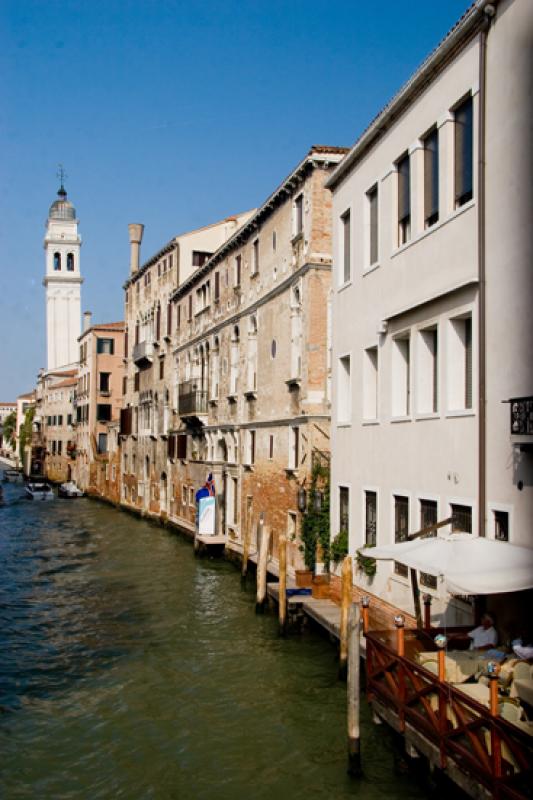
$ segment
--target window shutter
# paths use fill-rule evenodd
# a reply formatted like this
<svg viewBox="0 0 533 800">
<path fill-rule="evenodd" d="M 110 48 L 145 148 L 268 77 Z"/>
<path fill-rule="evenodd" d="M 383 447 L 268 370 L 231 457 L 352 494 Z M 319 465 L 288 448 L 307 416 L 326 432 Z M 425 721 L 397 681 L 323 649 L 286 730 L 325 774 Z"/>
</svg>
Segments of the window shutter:
<svg viewBox="0 0 533 800">
<path fill-rule="evenodd" d="M 167 452 L 168 458 L 172 459 L 175 457 L 176 445 L 176 437 L 173 435 L 169 435 L 167 442 Z"/>
<path fill-rule="evenodd" d="M 465 351 L 465 409 L 472 409 L 472 318 L 467 318 L 464 322 L 464 329 L 465 339 L 464 343 Z"/>
<path fill-rule="evenodd" d="M 132 429 L 132 411 L 131 406 L 120 410 L 120 435 L 131 435 Z"/>
<path fill-rule="evenodd" d="M 428 135 L 424 141 L 424 212 L 425 222 L 431 224 L 438 219 L 439 169 L 438 150 L 438 131 L 436 129 Z"/>
<path fill-rule="evenodd" d="M 398 221 L 402 222 L 410 218 L 410 164 L 409 155 L 405 155 L 397 164 L 398 172 Z"/>
<path fill-rule="evenodd" d="M 468 201 L 473 195 L 473 117 L 472 98 L 470 97 L 455 110 L 455 197 L 456 207 Z"/>
</svg>

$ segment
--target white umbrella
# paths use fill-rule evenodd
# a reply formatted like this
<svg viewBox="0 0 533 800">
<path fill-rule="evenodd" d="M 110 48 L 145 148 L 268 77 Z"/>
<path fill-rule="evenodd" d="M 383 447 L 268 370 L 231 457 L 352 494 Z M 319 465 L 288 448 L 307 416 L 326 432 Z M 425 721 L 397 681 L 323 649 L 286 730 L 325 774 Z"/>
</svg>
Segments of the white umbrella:
<svg viewBox="0 0 533 800">
<path fill-rule="evenodd" d="M 405 542 L 371 548 L 366 548 L 361 551 L 364 556 L 384 560 L 395 560 L 415 569 L 437 576 L 444 580 L 447 590 L 452 594 L 468 595 L 501 593 L 519 591 L 533 588 L 533 549 L 466 534 L 461 533 L 427 538 L 421 538 Z"/>
</svg>

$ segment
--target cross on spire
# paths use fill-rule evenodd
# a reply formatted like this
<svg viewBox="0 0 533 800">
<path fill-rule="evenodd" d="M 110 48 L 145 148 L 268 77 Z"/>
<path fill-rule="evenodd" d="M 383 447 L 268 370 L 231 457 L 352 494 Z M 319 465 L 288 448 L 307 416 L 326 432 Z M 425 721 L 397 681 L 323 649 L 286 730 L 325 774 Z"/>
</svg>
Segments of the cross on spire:
<svg viewBox="0 0 533 800">
<path fill-rule="evenodd" d="M 58 165 L 58 170 L 56 174 L 59 179 L 61 184 L 59 192 L 61 193 L 65 193 L 66 194 L 64 187 L 64 181 L 66 177 L 68 177 L 63 165 L 61 163 L 59 164 Z"/>
</svg>

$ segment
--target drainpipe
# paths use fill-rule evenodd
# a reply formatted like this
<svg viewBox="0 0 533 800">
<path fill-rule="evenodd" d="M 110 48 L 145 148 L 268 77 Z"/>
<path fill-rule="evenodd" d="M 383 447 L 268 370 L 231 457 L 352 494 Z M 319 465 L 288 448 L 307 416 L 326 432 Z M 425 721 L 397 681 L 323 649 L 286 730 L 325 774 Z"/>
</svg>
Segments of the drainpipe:
<svg viewBox="0 0 533 800">
<path fill-rule="evenodd" d="M 486 227 L 485 184 L 486 106 L 486 54 L 487 36 L 491 20 L 495 14 L 495 6 L 487 3 L 482 9 L 484 16 L 480 32 L 479 63 L 479 114 L 478 137 L 478 262 L 479 296 L 478 331 L 479 353 L 478 369 L 479 373 L 478 386 L 478 437 L 479 441 L 478 456 L 478 535 L 483 538 L 486 534 L 486 466 L 487 462 L 486 445 L 486 316 L 485 231 Z"/>
</svg>

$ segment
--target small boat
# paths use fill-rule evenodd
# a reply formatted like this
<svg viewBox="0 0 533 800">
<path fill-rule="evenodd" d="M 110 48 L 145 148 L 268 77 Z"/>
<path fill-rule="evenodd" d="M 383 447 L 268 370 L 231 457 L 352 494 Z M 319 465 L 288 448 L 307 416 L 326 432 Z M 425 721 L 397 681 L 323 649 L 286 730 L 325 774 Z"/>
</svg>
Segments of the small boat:
<svg viewBox="0 0 533 800">
<path fill-rule="evenodd" d="M 3 474 L 3 481 L 6 482 L 14 482 L 12 483 L 22 482 L 23 477 L 22 473 L 15 469 L 8 468 L 10 469 L 4 469 Z"/>
<path fill-rule="evenodd" d="M 84 492 L 80 489 L 79 489 L 74 481 L 69 481 L 64 483 L 59 486 L 58 493 L 59 497 L 70 499 L 84 496 Z"/>
<path fill-rule="evenodd" d="M 25 490 L 26 494 L 30 499 L 37 500 L 52 500 L 55 496 L 50 485 L 44 482 L 31 482 L 26 485 Z"/>
</svg>

